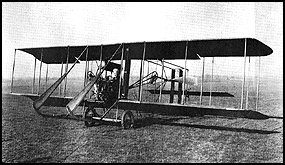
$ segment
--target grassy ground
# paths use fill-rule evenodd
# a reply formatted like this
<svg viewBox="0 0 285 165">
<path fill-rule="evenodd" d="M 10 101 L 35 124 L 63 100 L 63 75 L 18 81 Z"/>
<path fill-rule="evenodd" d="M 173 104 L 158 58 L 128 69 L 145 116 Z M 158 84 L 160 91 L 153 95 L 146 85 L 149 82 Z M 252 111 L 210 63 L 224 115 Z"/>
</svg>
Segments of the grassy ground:
<svg viewBox="0 0 285 165">
<path fill-rule="evenodd" d="M 32 101 L 25 97 L 3 94 L 2 90 L 2 162 L 11 163 L 28 162 L 30 163 L 37 162 L 86 162 L 90 163 L 99 162 L 139 162 L 143 163 L 156 162 L 200 162 L 244 163 L 249 162 L 283 162 L 283 119 L 252 120 L 237 118 L 226 118 L 211 116 L 198 117 L 168 116 L 162 116 L 156 115 L 152 118 L 145 117 L 142 123 L 135 129 L 123 130 L 119 125 L 111 124 L 104 124 L 88 128 L 84 126 L 84 122 L 73 120 L 49 118 L 45 118 L 37 114 L 32 107 Z M 260 111 L 265 114 L 277 116 L 283 116 L 283 93 L 272 86 L 272 90 L 265 90 L 261 92 Z M 44 111 L 66 114 L 65 108 L 44 107 Z M 223 105 L 227 104 L 234 106 L 226 101 Z"/>
<path fill-rule="evenodd" d="M 33 110 L 29 99 L 18 96 L 2 95 L 2 162 L 283 162 L 283 120 L 277 119 L 270 119 L 261 121 L 244 119 L 229 119 L 209 116 L 188 118 L 186 117 L 156 116 L 152 119 L 145 118 L 143 125 L 135 129 L 123 130 L 117 125 L 101 125 L 89 128 L 85 127 L 83 122 L 73 120 L 46 118 L 40 116 Z M 59 110 L 64 113 L 64 108 Z"/>
</svg>

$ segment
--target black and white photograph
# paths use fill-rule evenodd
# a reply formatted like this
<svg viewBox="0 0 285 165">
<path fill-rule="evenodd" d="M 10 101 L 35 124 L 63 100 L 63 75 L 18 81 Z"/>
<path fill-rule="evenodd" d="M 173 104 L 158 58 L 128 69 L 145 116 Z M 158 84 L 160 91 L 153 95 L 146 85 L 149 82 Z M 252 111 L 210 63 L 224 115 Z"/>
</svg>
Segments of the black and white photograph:
<svg viewBox="0 0 285 165">
<path fill-rule="evenodd" d="M 2 163 L 283 163 L 283 2 L 2 2 Z"/>
</svg>

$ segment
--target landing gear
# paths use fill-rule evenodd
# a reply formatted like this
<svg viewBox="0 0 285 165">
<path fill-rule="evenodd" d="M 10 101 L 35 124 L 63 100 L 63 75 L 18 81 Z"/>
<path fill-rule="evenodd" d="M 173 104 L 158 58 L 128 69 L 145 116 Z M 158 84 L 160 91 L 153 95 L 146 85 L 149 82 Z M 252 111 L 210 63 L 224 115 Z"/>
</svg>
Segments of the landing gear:
<svg viewBox="0 0 285 165">
<path fill-rule="evenodd" d="M 85 125 L 86 127 L 90 127 L 94 125 L 95 124 L 95 120 L 92 119 L 92 117 L 99 117 L 99 116 L 94 108 L 92 108 L 88 107 L 84 113 L 84 119 L 88 119 L 90 121 L 85 121 Z"/>
<path fill-rule="evenodd" d="M 125 110 L 122 115 L 121 118 L 121 125 L 123 129 L 135 128 L 134 127 L 134 117 L 131 111 L 129 110 Z"/>
<path fill-rule="evenodd" d="M 116 115 L 116 119 L 105 116 L 111 111 L 112 105 L 106 112 L 104 107 L 101 112 L 100 108 L 95 108 L 92 106 L 90 106 L 85 110 L 84 115 L 84 119 L 86 119 L 84 122 L 86 127 L 91 127 L 95 125 L 97 122 L 97 124 L 103 122 L 115 122 L 120 123 L 120 124 L 123 129 L 127 129 L 134 128 L 135 124 L 135 120 L 132 111 L 128 110 L 124 110 L 122 113 L 121 117 L 117 114 L 119 113 L 118 108 L 116 114 L 112 113 L 108 115 L 112 116 Z M 104 116 L 103 118 L 101 117 Z M 121 120 L 119 119 L 120 118 L 121 118 Z"/>
</svg>

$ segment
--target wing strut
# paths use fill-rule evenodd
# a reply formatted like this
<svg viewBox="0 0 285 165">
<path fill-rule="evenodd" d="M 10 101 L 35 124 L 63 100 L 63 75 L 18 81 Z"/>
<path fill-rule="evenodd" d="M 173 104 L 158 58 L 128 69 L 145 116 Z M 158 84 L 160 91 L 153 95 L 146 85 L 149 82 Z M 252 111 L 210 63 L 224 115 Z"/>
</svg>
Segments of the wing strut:
<svg viewBox="0 0 285 165">
<path fill-rule="evenodd" d="M 12 94 L 13 80 L 14 76 L 15 62 L 16 50 L 15 48 L 14 55 L 13 68 L 12 72 L 12 76 L 11 87 L 10 91 Z"/>
<path fill-rule="evenodd" d="M 259 60 L 258 69 L 259 67 L 258 74 L 258 78 L 257 87 L 256 92 L 257 90 L 256 97 L 256 112 L 258 108 L 259 93 L 260 77 L 260 65 L 261 59 L 259 55 Z"/>
<path fill-rule="evenodd" d="M 47 66 L 46 69 L 46 76 L 45 89 L 46 91 L 47 87 L 48 75 L 48 64 L 45 66 Z"/>
<path fill-rule="evenodd" d="M 183 89 L 182 100 L 182 104 L 185 104 L 185 87 L 186 77 L 186 73 L 187 59 L 187 53 L 188 45 L 188 41 L 186 42 L 185 57 L 185 64 L 183 78 Z"/>
<path fill-rule="evenodd" d="M 201 87 L 200 100 L 200 105 L 202 105 L 202 98 L 203 88 L 204 74 L 204 69 L 205 61 L 205 57 L 203 57 L 203 61 L 202 70 L 201 83 Z"/>
<path fill-rule="evenodd" d="M 41 60 L 40 65 L 40 69 L 39 78 L 38 85 L 39 83 L 37 93 L 39 96 L 40 88 L 41 74 L 42 65 L 43 51 L 43 47 L 41 50 L 41 58 L 40 62 Z"/>
<path fill-rule="evenodd" d="M 212 89 L 213 75 L 214 61 L 214 57 L 212 57 L 212 62 L 211 75 L 210 89 L 209 105 L 210 107 L 211 105 L 211 101 L 212 93 Z"/>
<path fill-rule="evenodd" d="M 244 51 L 244 72 L 243 76 L 242 89 L 241 99 L 241 103 L 240 107 L 242 107 L 240 109 L 244 108 L 243 107 L 243 100 L 244 90 L 245 78 L 246 64 L 246 51 L 247 41 L 245 38 Z"/>
<path fill-rule="evenodd" d="M 122 50 L 121 59 L 120 63 L 121 67 L 119 74 L 119 87 L 118 98 L 120 98 L 121 97 L 122 89 L 121 90 L 122 86 L 122 81 L 123 77 L 122 72 L 124 73 L 125 67 L 123 64 L 124 54 L 124 46 L 123 44 Z M 117 113 L 116 114 L 117 116 Z M 117 120 L 117 117 L 116 118 Z"/>
<path fill-rule="evenodd" d="M 32 93 L 34 93 L 35 80 L 35 76 L 36 66 L 36 59 L 35 57 L 34 69 L 33 80 Z"/>
<path fill-rule="evenodd" d="M 143 58 L 141 62 L 140 78 L 139 95 L 139 100 L 141 103 L 142 99 L 142 84 L 143 86 L 142 82 L 143 82 L 142 78 L 144 75 L 144 69 L 145 55 L 146 47 L 146 43 L 144 42 L 143 57 Z"/>
<path fill-rule="evenodd" d="M 85 87 L 86 85 L 87 75 L 89 68 L 89 61 L 87 61 L 88 57 L 88 49 L 86 50 L 86 54 L 85 67 L 85 73 L 83 86 Z"/>
<path fill-rule="evenodd" d="M 248 103 L 249 99 L 248 101 L 249 97 L 249 90 L 250 82 L 250 78 L 249 81 L 247 83 L 247 87 L 246 100 L 246 109 L 248 109 Z M 248 74 L 247 74 L 249 78 L 251 77 L 250 72 L 250 56 L 249 58 L 248 70 Z"/>
<path fill-rule="evenodd" d="M 54 91 L 58 86 L 64 79 L 71 70 L 75 65 L 79 59 L 83 54 L 88 47 L 87 45 L 86 47 L 82 52 L 80 55 L 75 61 L 71 68 L 61 77 L 50 87 L 35 101 L 34 100 L 33 106 L 35 110 L 39 113 L 38 111 L 39 109 L 44 103 L 48 98 Z"/>
<path fill-rule="evenodd" d="M 69 51 L 70 49 L 68 45 L 67 55 L 67 59 L 66 63 L 65 72 L 67 72 L 68 68 L 69 52 L 70 53 Z M 67 77 L 65 77 L 64 91 L 64 98 L 66 95 L 66 89 L 67 81 Z M 88 45 L 86 48 L 87 50 Z M 76 59 L 77 60 L 80 58 Z M 82 54 L 83 54 L 83 53 L 82 52 Z"/>
<path fill-rule="evenodd" d="M 61 63 L 61 72 L 60 76 L 62 76 L 63 70 L 63 60 Z M 62 86 L 60 82 L 59 89 L 59 96 L 61 96 L 61 86 Z"/>
<path fill-rule="evenodd" d="M 163 82 L 163 78 L 164 64 L 164 59 L 162 59 L 161 62 L 162 66 L 162 70 L 161 75 L 162 78 L 160 84 L 161 82 L 160 87 L 159 99 L 159 103 L 161 103 L 162 99 L 162 94 Z"/>
</svg>

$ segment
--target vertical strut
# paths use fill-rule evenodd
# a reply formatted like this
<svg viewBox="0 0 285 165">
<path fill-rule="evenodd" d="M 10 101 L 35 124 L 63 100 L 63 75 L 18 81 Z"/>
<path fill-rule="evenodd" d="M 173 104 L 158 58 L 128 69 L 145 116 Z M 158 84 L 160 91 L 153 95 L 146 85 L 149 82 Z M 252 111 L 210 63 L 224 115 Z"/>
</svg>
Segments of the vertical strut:
<svg viewBox="0 0 285 165">
<path fill-rule="evenodd" d="M 258 109 L 258 104 L 259 96 L 259 92 L 260 78 L 260 65 L 261 59 L 259 55 L 259 60 L 258 69 L 259 67 L 258 72 L 258 78 L 257 87 L 256 92 L 257 90 L 256 97 L 256 112 Z"/>
<path fill-rule="evenodd" d="M 123 91 L 122 95 L 123 94 L 122 96 L 125 98 L 128 98 L 128 92 L 129 88 L 128 90 L 129 84 L 130 71 L 131 63 L 131 59 L 129 57 L 129 51 L 130 51 L 128 47 L 124 47 L 124 57 L 125 61 L 124 68 L 123 72 L 124 70 L 123 83 Z"/>
<path fill-rule="evenodd" d="M 245 79 L 246 65 L 246 51 L 247 41 L 245 38 L 245 43 L 244 47 L 245 45 L 244 50 L 244 71 L 243 78 L 242 87 L 241 102 L 240 109 L 244 108 L 243 107 L 243 102 L 244 88 Z"/>
<path fill-rule="evenodd" d="M 182 96 L 182 87 L 183 89 L 182 84 L 180 81 L 178 84 L 178 92 L 177 103 L 180 104 L 181 104 Z M 179 71 L 178 75 L 179 73 L 178 77 L 183 77 L 183 70 L 182 69 L 178 69 L 178 73 Z"/>
<path fill-rule="evenodd" d="M 250 80 L 248 77 L 247 87 L 246 100 L 246 109 L 248 109 L 248 101 L 249 97 L 248 99 L 249 95 L 249 90 Z M 249 56 L 249 61 L 248 70 L 248 74 L 247 74 L 249 78 L 250 74 L 250 58 Z"/>
<path fill-rule="evenodd" d="M 144 43 L 143 58 L 141 62 L 140 78 L 140 82 L 139 95 L 139 100 L 141 103 L 142 99 L 142 87 L 143 79 L 142 81 L 144 74 L 144 66 L 145 56 L 146 46 L 146 42 L 144 42 Z"/>
<path fill-rule="evenodd" d="M 87 82 L 87 73 L 89 69 L 88 53 L 88 48 L 87 46 L 86 53 L 86 57 L 85 64 L 86 62 L 85 67 L 85 71 L 84 82 L 83 87 L 85 87 Z M 84 101 L 82 108 L 83 115 L 84 115 L 85 107 L 85 103 Z M 88 98 L 90 97 L 89 95 Z"/>
<path fill-rule="evenodd" d="M 14 76 L 15 62 L 16 50 L 15 48 L 14 55 L 14 59 L 13 64 L 12 75 L 11 84 L 10 93 L 12 93 L 13 83 Z"/>
<path fill-rule="evenodd" d="M 48 75 L 48 65 L 47 63 L 46 74 L 46 78 L 45 87 L 45 91 L 47 89 L 47 85 Z"/>
<path fill-rule="evenodd" d="M 93 71 L 93 62 L 92 60 L 90 65 L 92 66 L 90 66 L 91 70 L 92 73 Z"/>
<path fill-rule="evenodd" d="M 87 59 L 88 57 L 88 49 L 87 47 L 86 54 L 86 58 L 85 63 L 86 63 L 85 67 L 85 71 L 84 82 L 84 86 L 85 88 L 87 78 L 87 74 L 89 67 L 88 69 L 88 64 L 89 64 Z"/>
<path fill-rule="evenodd" d="M 35 80 L 35 76 L 36 66 L 36 59 L 35 57 L 34 69 L 33 80 L 32 93 L 34 93 Z"/>
<path fill-rule="evenodd" d="M 212 59 L 212 65 L 211 72 L 211 76 L 210 89 L 210 93 L 209 102 L 209 106 L 211 106 L 211 101 L 212 89 L 213 75 L 214 59 L 214 56 Z"/>
<path fill-rule="evenodd" d="M 158 60 L 158 58 L 156 61 L 155 68 L 156 73 L 157 71 Z M 157 101 L 154 99 L 156 99 L 156 95 L 154 93 L 153 98 L 153 102 Z M 154 84 L 155 88 L 154 88 L 156 91 L 156 80 L 157 80 L 156 78 Z"/>
<path fill-rule="evenodd" d="M 159 104 L 161 102 L 162 98 L 162 91 L 163 77 L 164 64 L 164 60 L 163 58 L 161 62 L 162 63 L 162 67 L 161 80 L 160 87 L 159 100 Z"/>
<path fill-rule="evenodd" d="M 118 99 L 122 98 L 121 97 L 121 93 L 122 83 L 122 71 L 124 73 L 123 61 L 124 57 L 124 44 L 122 44 L 122 51 L 121 60 L 120 64 L 121 62 L 121 67 L 119 71 L 119 75 L 120 73 L 119 78 L 119 88 L 118 91 L 119 89 L 118 94 Z"/>
<path fill-rule="evenodd" d="M 43 49 L 40 50 L 42 50 L 41 52 L 41 56 L 40 69 L 39 78 L 39 82 L 38 85 L 39 83 L 38 88 L 37 94 L 39 95 L 40 87 L 41 74 L 42 64 L 43 53 Z"/>
<path fill-rule="evenodd" d="M 100 60 L 99 69 L 97 69 L 96 75 L 99 73 L 101 73 L 102 64 L 102 60 L 103 56 L 102 58 L 103 54 L 103 46 L 101 43 L 101 45 L 100 49 L 101 47 L 100 52 Z M 98 73 L 97 74 L 97 72 L 98 72 Z"/>
<path fill-rule="evenodd" d="M 203 61 L 202 72 L 201 81 L 201 85 L 200 98 L 200 105 L 202 105 L 202 100 L 203 88 L 204 74 L 204 69 L 205 61 L 205 57 L 203 57 Z"/>
<path fill-rule="evenodd" d="M 182 99 L 182 104 L 185 104 L 185 88 L 186 74 L 187 59 L 187 53 L 188 45 L 188 41 L 186 42 L 185 57 L 185 64 L 184 69 L 183 80 L 183 84 Z"/>
<path fill-rule="evenodd" d="M 67 59 L 66 64 L 65 73 L 67 73 L 68 68 L 69 54 L 69 47 L 68 45 L 67 55 Z M 66 91 L 67 79 L 67 75 L 65 78 L 64 92 L 64 98 L 66 95 Z"/>
<path fill-rule="evenodd" d="M 60 77 L 62 77 L 63 67 L 63 61 L 62 59 L 61 66 L 61 73 Z M 61 84 L 63 83 L 60 83 L 59 86 L 59 96 L 61 96 Z"/>
<path fill-rule="evenodd" d="M 170 97 L 170 99 L 169 103 L 173 103 L 174 97 L 175 83 L 174 81 L 171 81 Z M 175 77 L 175 69 L 171 69 L 171 79 L 174 79 Z"/>
<path fill-rule="evenodd" d="M 149 73 L 149 61 L 147 61 L 147 76 Z M 147 87 L 146 85 L 147 91 L 148 89 L 149 83 L 147 83 Z"/>
</svg>

